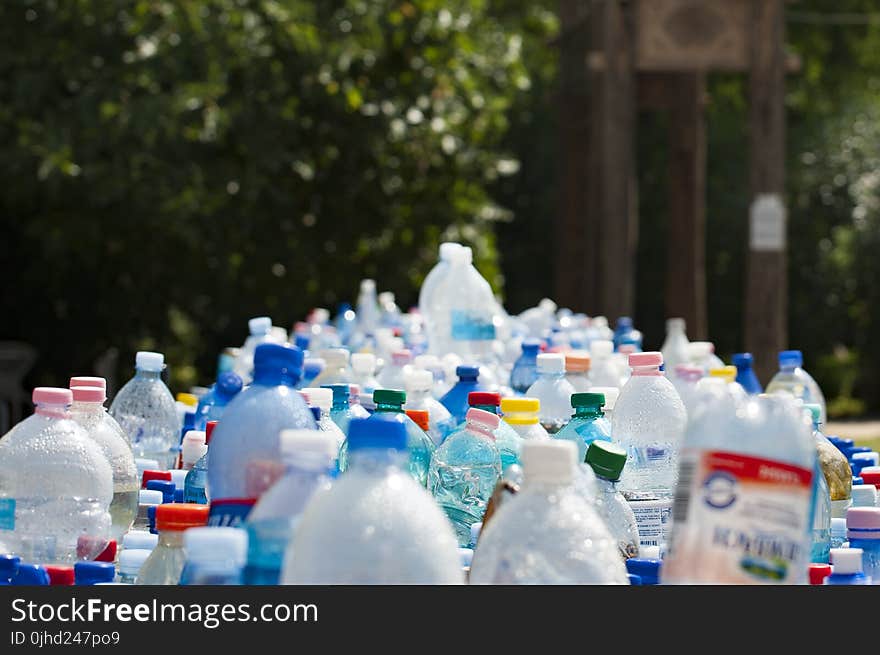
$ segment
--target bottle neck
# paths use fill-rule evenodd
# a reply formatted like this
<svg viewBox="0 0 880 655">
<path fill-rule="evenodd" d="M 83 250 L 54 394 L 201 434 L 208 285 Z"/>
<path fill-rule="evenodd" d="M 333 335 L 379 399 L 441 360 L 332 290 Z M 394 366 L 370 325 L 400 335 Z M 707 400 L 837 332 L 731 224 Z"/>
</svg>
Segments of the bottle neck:
<svg viewBox="0 0 880 655">
<path fill-rule="evenodd" d="M 161 371 L 155 371 L 140 369 L 136 369 L 136 377 L 144 379 L 157 380 L 161 380 Z"/>
<path fill-rule="evenodd" d="M 173 548 L 183 548 L 183 540 L 184 530 L 163 530 L 159 532 L 158 545 Z"/>
<path fill-rule="evenodd" d="M 539 423 L 539 417 L 537 413 L 509 413 L 505 415 L 505 420 L 511 425 L 531 425 Z"/>
<path fill-rule="evenodd" d="M 632 377 L 661 377 L 663 374 L 657 366 L 650 366 L 646 367 L 636 367 L 632 368 Z"/>
<path fill-rule="evenodd" d="M 393 467 L 400 468 L 405 462 L 408 456 L 407 451 L 401 451 L 393 449 L 371 448 L 365 448 L 354 450 L 349 452 L 349 468 L 359 471 L 366 472 L 378 472 Z"/>
<path fill-rule="evenodd" d="M 471 408 L 479 409 L 485 411 L 498 415 L 499 415 L 498 407 L 493 405 L 470 405 Z"/>
<path fill-rule="evenodd" d="M 617 491 L 617 484 L 618 480 L 611 480 L 596 473 L 596 479 L 597 485 L 601 491 L 608 493 L 615 492 Z"/>
<path fill-rule="evenodd" d="M 467 422 L 466 427 L 467 431 L 473 435 L 485 439 L 495 442 L 495 434 L 486 426 L 471 422 Z"/>
<path fill-rule="evenodd" d="M 556 371 L 543 371 L 539 369 L 537 372 L 540 378 L 549 379 L 562 379 L 565 375 L 565 371 L 558 372 Z"/>
<path fill-rule="evenodd" d="M 602 417 L 603 415 L 602 409 L 594 406 L 581 406 L 575 408 L 574 416 L 580 418 L 585 418 L 594 419 Z"/>
<path fill-rule="evenodd" d="M 35 408 L 35 414 L 46 417 L 57 418 L 70 418 L 70 409 L 67 405 L 57 404 L 39 403 Z"/>
<path fill-rule="evenodd" d="M 294 387 L 299 381 L 300 377 L 299 372 L 293 371 L 283 371 L 273 368 L 271 369 L 255 369 L 254 374 L 253 383 L 257 385 L 268 386 L 275 386 L 282 385 L 290 387 Z"/>
<path fill-rule="evenodd" d="M 403 406 L 399 404 L 381 403 L 377 403 L 375 412 L 380 412 L 404 413 Z"/>
</svg>

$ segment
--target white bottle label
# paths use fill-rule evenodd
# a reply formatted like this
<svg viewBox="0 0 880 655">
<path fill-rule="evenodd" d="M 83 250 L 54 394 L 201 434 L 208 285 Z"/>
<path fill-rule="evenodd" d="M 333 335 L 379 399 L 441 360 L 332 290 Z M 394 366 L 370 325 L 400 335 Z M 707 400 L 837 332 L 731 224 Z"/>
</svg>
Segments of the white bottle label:
<svg viewBox="0 0 880 655">
<path fill-rule="evenodd" d="M 672 500 L 630 500 L 629 504 L 635 516 L 639 533 L 639 546 L 659 546 L 663 550 L 668 540 L 671 521 Z"/>
<path fill-rule="evenodd" d="M 812 498 L 813 471 L 786 463 L 727 452 L 687 449 L 681 452 L 679 482 L 674 499 L 672 537 L 667 558 L 664 562 L 664 573 L 672 579 L 683 579 L 725 584 L 796 583 L 803 580 L 810 554 L 809 523 Z"/>
</svg>

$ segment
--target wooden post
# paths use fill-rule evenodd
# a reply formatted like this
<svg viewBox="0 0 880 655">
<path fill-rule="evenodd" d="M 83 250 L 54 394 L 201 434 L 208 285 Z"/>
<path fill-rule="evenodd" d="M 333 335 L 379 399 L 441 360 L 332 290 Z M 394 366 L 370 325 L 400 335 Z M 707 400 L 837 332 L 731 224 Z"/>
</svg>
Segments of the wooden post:
<svg viewBox="0 0 880 655">
<path fill-rule="evenodd" d="M 784 212 L 752 211 L 750 218 L 750 244 L 748 258 L 744 320 L 745 348 L 754 355 L 756 373 L 765 385 L 777 367 L 777 352 L 785 346 L 787 339 L 787 281 L 784 206 L 785 109 L 784 104 L 785 64 L 784 46 L 785 30 L 783 0 L 752 0 L 749 134 L 750 156 L 750 187 L 753 205 L 760 199 L 762 205 L 772 207 L 774 201 Z"/>
<path fill-rule="evenodd" d="M 685 319 L 689 336 L 694 340 L 707 339 L 707 316 L 705 262 L 705 225 L 706 143 L 704 106 L 705 76 L 702 72 L 663 74 L 668 81 L 671 93 L 669 130 L 670 155 L 669 168 L 669 218 L 665 307 L 666 317 L 681 317 Z"/>
</svg>

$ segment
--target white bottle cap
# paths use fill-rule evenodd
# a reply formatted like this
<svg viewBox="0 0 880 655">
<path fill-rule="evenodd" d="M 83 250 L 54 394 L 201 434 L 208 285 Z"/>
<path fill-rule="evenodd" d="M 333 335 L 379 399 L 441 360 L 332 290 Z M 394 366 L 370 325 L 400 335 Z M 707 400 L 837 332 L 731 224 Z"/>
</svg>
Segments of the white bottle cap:
<svg viewBox="0 0 880 655">
<path fill-rule="evenodd" d="M 320 356 L 325 362 L 327 366 L 345 366 L 348 362 L 350 356 L 349 351 L 341 348 L 334 348 L 332 349 L 326 349 L 319 352 Z"/>
<path fill-rule="evenodd" d="M 863 452 L 855 453 L 851 456 L 853 461 L 867 461 L 872 463 L 868 466 L 876 466 L 880 465 L 880 453 L 874 451 L 865 453 Z"/>
<path fill-rule="evenodd" d="M 593 359 L 611 357 L 614 349 L 613 342 L 609 340 L 593 340 L 590 344 L 590 354 Z"/>
<path fill-rule="evenodd" d="M 328 464 L 336 458 L 338 451 L 336 441 L 332 433 L 315 430 L 303 429 L 287 429 L 281 431 L 279 437 L 281 454 L 286 458 L 290 456 L 299 456 L 305 454 L 313 455 L 317 458 L 326 458 Z"/>
<path fill-rule="evenodd" d="M 242 566 L 246 563 L 248 539 L 246 530 L 240 528 L 224 527 L 195 527 L 187 529 L 184 533 L 184 547 L 186 551 L 188 561 L 201 563 L 212 562 L 224 562 L 231 561 L 237 566 Z"/>
<path fill-rule="evenodd" d="M 136 369 L 145 371 L 156 372 L 161 372 L 164 367 L 164 355 L 161 353 L 146 351 L 140 351 L 136 353 Z"/>
<path fill-rule="evenodd" d="M 577 448 L 572 441 L 554 440 L 533 440 L 525 441 L 522 446 L 521 458 L 525 483 L 544 482 L 558 484 L 570 484 L 574 477 L 577 460 Z"/>
<path fill-rule="evenodd" d="M 287 330 L 282 327 L 273 325 L 270 331 L 271 338 L 278 343 L 283 344 L 288 342 L 288 335 Z"/>
<path fill-rule="evenodd" d="M 309 404 L 310 406 L 320 408 L 324 412 L 329 411 L 332 407 L 332 399 L 333 393 L 331 389 L 318 387 L 318 388 L 311 387 L 302 389 L 303 392 L 307 395 Z"/>
<path fill-rule="evenodd" d="M 143 489 L 139 491 L 139 500 L 138 498 L 139 505 L 160 505 L 163 501 L 163 496 L 162 491 Z"/>
<path fill-rule="evenodd" d="M 363 293 L 370 293 L 375 292 L 376 286 L 375 281 L 371 279 L 363 279 L 360 284 L 360 291 Z"/>
<path fill-rule="evenodd" d="M 832 548 L 830 551 L 830 559 L 833 574 L 852 574 L 862 572 L 862 560 L 863 550 L 860 548 Z"/>
<path fill-rule="evenodd" d="M 441 367 L 440 359 L 434 355 L 419 355 L 414 358 L 413 363 L 416 368 L 432 371 Z"/>
<path fill-rule="evenodd" d="M 405 391 L 410 392 L 429 391 L 433 388 L 434 380 L 433 375 L 430 371 L 422 369 L 414 369 L 407 372 L 405 376 Z"/>
<path fill-rule="evenodd" d="M 371 374 L 374 372 L 376 365 L 376 358 L 374 354 L 370 353 L 353 353 L 351 356 L 351 365 L 353 370 L 359 373 L 367 374 Z"/>
<path fill-rule="evenodd" d="M 134 550 L 141 549 L 149 551 L 156 547 L 158 540 L 158 534 L 155 534 L 140 530 L 132 530 L 125 534 L 122 541 L 122 549 L 124 553 L 127 550 Z"/>
<path fill-rule="evenodd" d="M 159 470 L 160 467 L 158 461 L 153 459 L 136 458 L 135 463 L 137 470 L 137 476 L 139 480 L 142 479 L 143 471 L 148 470 Z"/>
<path fill-rule="evenodd" d="M 537 355 L 537 371 L 545 373 L 565 373 L 565 360 L 564 355 L 557 353 L 543 353 Z"/>
<path fill-rule="evenodd" d="M 330 317 L 330 313 L 328 309 L 319 307 L 314 309 L 312 313 L 312 322 L 319 324 L 324 324 L 328 322 Z"/>
<path fill-rule="evenodd" d="M 385 291 L 378 294 L 378 299 L 379 303 L 383 305 L 395 303 L 395 296 L 393 292 Z"/>
<path fill-rule="evenodd" d="M 617 387 L 591 387 L 588 392 L 595 393 L 602 393 L 605 398 L 604 408 L 605 412 L 613 411 L 615 405 L 619 395 L 620 391 Z"/>
<path fill-rule="evenodd" d="M 248 322 L 249 331 L 251 335 L 256 336 L 264 335 L 270 332 L 272 328 L 272 318 L 263 316 L 261 317 L 251 318 Z"/>
<path fill-rule="evenodd" d="M 873 507 L 877 506 L 877 500 L 878 496 L 876 487 L 871 484 L 865 484 L 861 485 L 856 485 L 852 487 L 852 507 Z"/>
<path fill-rule="evenodd" d="M 472 252 L 471 248 L 462 246 L 461 248 L 452 252 L 450 257 L 450 261 L 452 264 L 467 265 L 472 263 Z"/>
<path fill-rule="evenodd" d="M 171 475 L 171 480 L 174 485 L 176 490 L 183 490 L 185 485 L 185 478 L 189 471 L 186 469 L 173 469 L 169 471 Z M 196 460 L 188 463 L 195 464 L 198 460 L 197 458 Z M 207 453 L 207 445 L 203 448 Z M 187 463 L 185 456 L 184 457 L 184 462 Z"/>
<path fill-rule="evenodd" d="M 151 553 L 151 550 L 143 549 L 125 549 L 120 554 L 118 560 L 118 573 L 130 576 L 136 576 L 144 563 Z M 158 535 L 150 535 L 153 536 L 158 538 Z"/>
<path fill-rule="evenodd" d="M 599 315 L 601 316 L 596 316 L 592 318 L 590 322 L 592 326 L 599 328 L 608 328 L 608 322 L 607 317 Z"/>
<path fill-rule="evenodd" d="M 714 352 L 714 347 L 711 342 L 701 341 L 693 341 L 688 344 L 688 352 L 689 358 L 693 361 L 705 358 L 706 357 Z"/>
<path fill-rule="evenodd" d="M 181 457 L 184 464 L 194 464 L 207 452 L 206 435 L 205 431 L 189 430 L 184 436 L 181 448 Z"/>
<path fill-rule="evenodd" d="M 448 261 L 452 257 L 452 253 L 462 247 L 460 243 L 454 242 L 445 242 L 440 244 L 439 249 L 439 257 L 441 260 Z"/>
<path fill-rule="evenodd" d="M 671 331 L 675 329 L 684 331 L 686 327 L 685 319 L 681 318 L 669 318 L 666 322 L 667 331 Z"/>
</svg>

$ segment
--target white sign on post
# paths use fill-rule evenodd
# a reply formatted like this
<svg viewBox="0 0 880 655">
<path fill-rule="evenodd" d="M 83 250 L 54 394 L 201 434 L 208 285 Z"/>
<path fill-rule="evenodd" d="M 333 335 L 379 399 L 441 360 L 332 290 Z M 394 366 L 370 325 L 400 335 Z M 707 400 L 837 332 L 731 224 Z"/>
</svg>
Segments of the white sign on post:
<svg viewBox="0 0 880 655">
<path fill-rule="evenodd" d="M 786 242 L 786 209 L 780 194 L 758 194 L 752 203 L 750 209 L 750 249 L 754 251 L 780 251 L 785 250 Z"/>
</svg>

